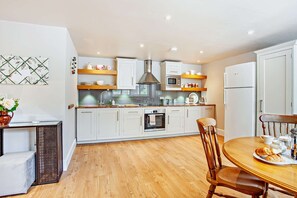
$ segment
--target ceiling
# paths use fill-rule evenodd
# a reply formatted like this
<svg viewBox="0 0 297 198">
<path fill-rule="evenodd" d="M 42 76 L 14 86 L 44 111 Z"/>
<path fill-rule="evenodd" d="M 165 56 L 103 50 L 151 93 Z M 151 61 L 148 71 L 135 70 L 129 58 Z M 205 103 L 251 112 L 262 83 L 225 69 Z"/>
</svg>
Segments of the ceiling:
<svg viewBox="0 0 297 198">
<path fill-rule="evenodd" d="M 1 0 L 0 11 L 0 20 L 5 20 L 22 22 L 45 25 L 67 27 L 80 56 L 105 57 L 135 57 L 139 59 L 168 60 L 180 60 L 186 63 L 205 63 L 259 49 L 290 40 L 297 39 L 297 1 L 289 0 L 280 1 L 276 0 L 161 0 L 32 0 Z M 177 51 L 170 51 L 170 47 L 178 47 Z M 250 30 L 256 31 L 253 35 L 246 34 Z M 165 20 L 166 15 L 171 15 L 171 20 Z M 139 44 L 145 45 L 142 49 Z M 204 53 L 200 53 L 201 49 Z"/>
</svg>

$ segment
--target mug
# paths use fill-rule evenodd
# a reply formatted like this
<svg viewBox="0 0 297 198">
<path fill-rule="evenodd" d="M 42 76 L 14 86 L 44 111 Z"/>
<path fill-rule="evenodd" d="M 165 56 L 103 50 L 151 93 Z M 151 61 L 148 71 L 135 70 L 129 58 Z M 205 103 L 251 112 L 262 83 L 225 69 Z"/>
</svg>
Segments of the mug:
<svg viewBox="0 0 297 198">
<path fill-rule="evenodd" d="M 274 138 L 273 136 L 267 135 L 263 135 L 259 137 L 265 142 L 263 143 L 270 145 L 272 142 Z"/>
</svg>

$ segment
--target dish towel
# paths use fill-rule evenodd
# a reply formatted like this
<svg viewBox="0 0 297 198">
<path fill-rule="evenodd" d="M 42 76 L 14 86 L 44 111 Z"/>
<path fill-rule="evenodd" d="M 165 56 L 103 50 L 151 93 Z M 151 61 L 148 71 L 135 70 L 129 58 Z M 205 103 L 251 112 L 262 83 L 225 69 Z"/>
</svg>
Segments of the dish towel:
<svg viewBox="0 0 297 198">
<path fill-rule="evenodd" d="M 153 115 L 149 115 L 149 124 L 152 126 L 156 125 L 156 121 L 155 117 L 157 116 Z"/>
</svg>

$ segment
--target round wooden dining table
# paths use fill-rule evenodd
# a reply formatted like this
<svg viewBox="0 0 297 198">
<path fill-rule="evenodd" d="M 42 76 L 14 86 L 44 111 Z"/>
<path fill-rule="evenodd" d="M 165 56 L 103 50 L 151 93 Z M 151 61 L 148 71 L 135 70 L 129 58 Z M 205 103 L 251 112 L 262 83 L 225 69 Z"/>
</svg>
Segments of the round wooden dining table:
<svg viewBox="0 0 297 198">
<path fill-rule="evenodd" d="M 293 193 L 297 197 L 297 164 L 291 165 L 275 165 L 266 163 L 258 160 L 253 157 L 253 154 L 256 148 L 265 146 L 262 140 L 258 137 L 244 137 L 230 140 L 223 144 L 222 150 L 227 159 L 243 170 L 251 174 L 256 176 L 269 183 L 289 191 Z"/>
</svg>

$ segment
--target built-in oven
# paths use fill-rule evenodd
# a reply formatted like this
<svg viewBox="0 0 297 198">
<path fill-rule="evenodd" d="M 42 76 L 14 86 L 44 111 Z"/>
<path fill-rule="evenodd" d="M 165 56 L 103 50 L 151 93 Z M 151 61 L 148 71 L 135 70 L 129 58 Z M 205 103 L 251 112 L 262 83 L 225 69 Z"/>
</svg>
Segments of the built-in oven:
<svg viewBox="0 0 297 198">
<path fill-rule="evenodd" d="M 169 75 L 171 76 L 166 76 L 166 88 L 179 88 L 180 90 L 181 86 L 181 76 L 179 75 Z"/>
<path fill-rule="evenodd" d="M 165 116 L 165 109 L 145 109 L 144 112 L 144 132 L 150 132 L 161 131 L 165 131 Z"/>
</svg>

